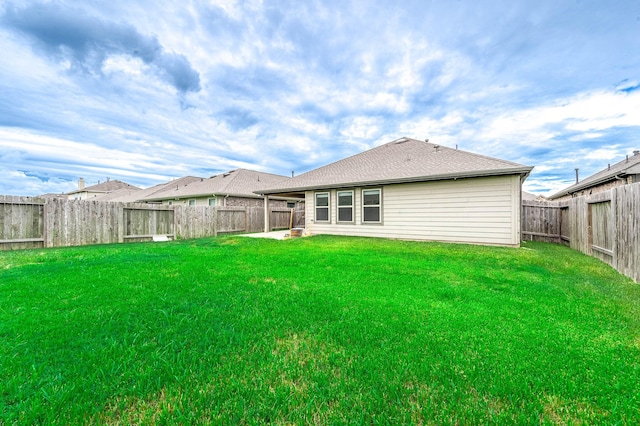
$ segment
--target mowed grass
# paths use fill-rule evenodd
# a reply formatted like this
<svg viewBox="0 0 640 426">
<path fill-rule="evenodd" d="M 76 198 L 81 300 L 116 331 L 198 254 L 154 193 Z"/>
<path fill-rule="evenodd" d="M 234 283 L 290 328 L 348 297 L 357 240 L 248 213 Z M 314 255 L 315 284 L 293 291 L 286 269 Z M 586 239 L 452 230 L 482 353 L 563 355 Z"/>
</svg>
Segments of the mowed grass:
<svg viewBox="0 0 640 426">
<path fill-rule="evenodd" d="M 640 287 L 599 261 L 561 246 L 528 242 L 520 249 L 320 236 L 283 241 L 230 237 L 185 241 L 7 252 L 0 252 L 0 424 L 513 424 L 640 424 Z"/>
</svg>

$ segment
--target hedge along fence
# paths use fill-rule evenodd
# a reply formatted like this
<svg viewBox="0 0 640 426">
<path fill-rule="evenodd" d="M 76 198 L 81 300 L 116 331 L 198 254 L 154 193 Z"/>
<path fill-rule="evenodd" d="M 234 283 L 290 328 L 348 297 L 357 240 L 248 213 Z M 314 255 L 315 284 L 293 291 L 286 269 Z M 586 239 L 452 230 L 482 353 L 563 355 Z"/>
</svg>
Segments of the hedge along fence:
<svg viewBox="0 0 640 426">
<path fill-rule="evenodd" d="M 0 196 L 0 250 L 117 243 L 137 241 L 149 241 L 160 235 L 170 238 L 188 239 L 215 236 L 221 233 L 260 232 L 264 230 L 264 207 L 243 207 L 173 206 L 146 204 L 57 199 L 43 199 L 27 197 Z M 280 208 L 270 208 L 271 228 L 289 228 L 292 213 L 298 224 L 304 212 Z"/>
<path fill-rule="evenodd" d="M 567 201 L 555 202 L 524 201 L 522 211 L 522 239 L 562 243 L 591 256 L 599 258 L 635 281 L 640 283 L 640 183 L 616 187 L 601 193 L 573 198 Z"/>
</svg>

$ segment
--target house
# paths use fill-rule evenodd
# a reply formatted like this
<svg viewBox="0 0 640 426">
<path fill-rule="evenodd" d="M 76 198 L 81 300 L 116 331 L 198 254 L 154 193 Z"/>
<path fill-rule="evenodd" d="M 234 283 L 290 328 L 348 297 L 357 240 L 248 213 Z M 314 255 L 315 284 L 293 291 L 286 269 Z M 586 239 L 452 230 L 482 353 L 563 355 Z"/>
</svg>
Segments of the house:
<svg viewBox="0 0 640 426">
<path fill-rule="evenodd" d="M 576 196 L 589 195 L 605 191 L 614 187 L 622 185 L 640 182 L 640 151 L 636 150 L 631 157 L 627 155 L 625 159 L 613 165 L 609 165 L 606 169 L 600 171 L 580 181 L 576 178 L 576 183 L 550 196 L 549 199 L 559 201 L 569 199 Z"/>
<path fill-rule="evenodd" d="M 525 201 L 546 201 L 545 197 L 541 195 L 537 195 L 526 191 L 522 191 L 522 200 Z"/>
<path fill-rule="evenodd" d="M 84 178 L 79 178 L 78 183 L 78 189 L 67 193 L 67 198 L 71 200 L 92 200 L 97 197 L 125 188 L 134 190 L 139 188 L 119 180 L 108 180 L 105 182 L 86 187 Z"/>
<path fill-rule="evenodd" d="M 151 187 L 143 189 L 137 188 L 123 188 L 107 194 L 104 194 L 95 198 L 96 201 L 127 202 L 137 202 L 144 198 L 149 197 L 164 190 L 176 188 L 187 184 L 193 182 L 202 180 L 204 178 L 191 176 L 186 176 L 171 181 L 155 185 Z"/>
<path fill-rule="evenodd" d="M 284 176 L 244 169 L 236 169 L 206 179 L 202 178 L 198 180 L 169 186 L 152 194 L 139 199 L 139 201 L 151 203 L 194 205 L 223 206 L 254 206 L 259 207 L 263 206 L 263 197 L 257 195 L 254 191 L 258 191 L 264 188 L 276 185 L 292 178 Z M 282 197 L 273 197 L 269 205 L 271 207 L 284 207 L 294 208 L 299 200 Z"/>
<path fill-rule="evenodd" d="M 391 142 L 283 181 L 257 192 L 267 198 L 275 196 L 299 197 L 305 200 L 307 233 L 381 237 L 416 240 L 426 240 L 512 246 L 520 246 L 521 187 L 532 167 L 408 138 L 401 138 Z"/>
</svg>

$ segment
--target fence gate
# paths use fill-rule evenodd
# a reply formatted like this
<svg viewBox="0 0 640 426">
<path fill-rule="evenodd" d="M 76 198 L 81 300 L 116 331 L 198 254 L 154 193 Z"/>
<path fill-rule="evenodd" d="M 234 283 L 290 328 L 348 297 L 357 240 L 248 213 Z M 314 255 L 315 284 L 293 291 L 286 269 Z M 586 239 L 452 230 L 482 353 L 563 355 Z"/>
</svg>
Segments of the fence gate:
<svg viewBox="0 0 640 426">
<path fill-rule="evenodd" d="M 145 241 L 150 239 L 155 235 L 166 235 L 170 237 L 174 237 L 174 211 L 171 209 L 155 209 L 129 208 L 124 208 L 123 211 L 124 234 L 123 238 L 127 241 Z"/>
<path fill-rule="evenodd" d="M 44 201 L 33 201 L 29 200 L 25 197 L 0 196 L 0 250 L 6 250 L 36 248 L 40 248 L 44 246 Z"/>
<path fill-rule="evenodd" d="M 614 255 L 613 248 L 613 236 L 615 233 L 611 202 L 610 200 L 607 201 L 588 204 L 588 230 L 589 234 L 588 237 L 589 243 L 593 256 L 611 265 L 613 264 L 613 259 Z"/>
</svg>

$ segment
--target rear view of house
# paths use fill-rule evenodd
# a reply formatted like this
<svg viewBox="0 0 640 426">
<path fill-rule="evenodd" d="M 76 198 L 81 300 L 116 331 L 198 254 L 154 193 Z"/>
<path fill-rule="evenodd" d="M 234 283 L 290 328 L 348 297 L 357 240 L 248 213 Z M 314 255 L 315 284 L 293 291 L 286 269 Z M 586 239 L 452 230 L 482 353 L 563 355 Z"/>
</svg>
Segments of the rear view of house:
<svg viewBox="0 0 640 426">
<path fill-rule="evenodd" d="M 297 196 L 306 201 L 306 229 L 313 234 L 328 234 L 471 243 L 494 245 L 519 246 L 520 239 L 521 188 L 532 167 L 408 138 L 401 138 L 394 141 L 292 178 L 258 192 L 267 198 L 274 196 Z"/>
</svg>

